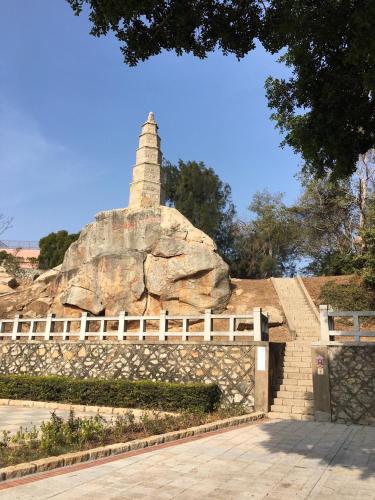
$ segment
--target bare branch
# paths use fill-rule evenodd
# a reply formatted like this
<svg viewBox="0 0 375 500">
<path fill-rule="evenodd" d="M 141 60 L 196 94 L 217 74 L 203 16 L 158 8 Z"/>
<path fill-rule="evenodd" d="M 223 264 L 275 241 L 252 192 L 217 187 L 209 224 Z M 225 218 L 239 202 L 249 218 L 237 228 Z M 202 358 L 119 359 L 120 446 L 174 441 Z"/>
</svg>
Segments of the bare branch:
<svg viewBox="0 0 375 500">
<path fill-rule="evenodd" d="M 7 217 L 3 214 L 0 214 L 0 235 L 4 233 L 4 232 L 12 227 L 13 218 L 11 217 Z"/>
</svg>

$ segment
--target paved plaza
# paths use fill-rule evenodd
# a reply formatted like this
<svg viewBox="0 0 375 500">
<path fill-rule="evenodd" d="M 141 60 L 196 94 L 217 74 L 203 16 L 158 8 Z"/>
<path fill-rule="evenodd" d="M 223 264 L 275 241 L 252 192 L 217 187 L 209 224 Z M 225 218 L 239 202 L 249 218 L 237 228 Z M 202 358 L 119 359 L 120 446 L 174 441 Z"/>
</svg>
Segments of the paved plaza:
<svg viewBox="0 0 375 500">
<path fill-rule="evenodd" d="M 50 418 L 53 410 L 51 409 L 31 407 L 5 406 L 0 406 L 0 432 L 5 431 L 13 433 L 17 431 L 21 426 L 24 428 L 31 429 L 34 425 L 39 426 L 44 421 L 48 421 Z M 55 414 L 65 419 L 69 418 L 69 410 L 56 409 Z M 98 413 L 92 412 L 75 412 L 75 416 L 86 417 L 94 416 Z"/>
<path fill-rule="evenodd" d="M 80 470 L 17 486 L 0 492 L 0 499 L 113 499 L 147 499 L 244 499 L 251 498 L 275 500 L 295 498 L 330 499 L 354 498 L 359 499 L 375 499 L 375 428 L 371 427 L 325 423 L 278 420 L 254 424 L 194 440 L 120 459 L 92 467 L 85 466 Z"/>
</svg>

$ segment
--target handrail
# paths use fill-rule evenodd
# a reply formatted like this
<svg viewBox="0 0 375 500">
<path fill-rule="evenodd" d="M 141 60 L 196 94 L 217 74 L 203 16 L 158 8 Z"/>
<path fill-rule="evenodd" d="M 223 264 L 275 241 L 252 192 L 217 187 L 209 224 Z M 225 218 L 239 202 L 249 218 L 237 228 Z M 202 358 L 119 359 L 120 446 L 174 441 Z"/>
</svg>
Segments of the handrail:
<svg viewBox="0 0 375 500">
<path fill-rule="evenodd" d="M 375 329 L 367 331 L 361 330 L 360 317 L 375 317 L 375 311 L 330 311 L 327 305 L 320 305 L 320 318 L 321 340 L 324 342 L 330 342 L 331 338 L 342 337 L 354 337 L 354 341 L 358 344 L 362 343 L 362 337 L 373 338 L 375 339 Z M 344 330 L 335 330 L 334 317 L 353 318 L 353 329 L 348 331 Z"/>
<path fill-rule="evenodd" d="M 43 318 L 27 318 L 17 314 L 14 319 L 0 319 L 0 341 L 6 339 L 17 340 L 24 338 L 31 340 L 41 336 L 46 340 L 53 340 L 57 337 L 67 340 L 78 336 L 79 340 L 83 341 L 90 337 L 97 337 L 100 341 L 115 337 L 119 340 L 126 340 L 130 338 L 138 338 L 141 342 L 147 337 L 156 337 L 161 341 L 167 340 L 168 337 L 181 337 L 181 340 L 186 341 L 191 337 L 203 337 L 203 341 L 212 341 L 215 336 L 227 337 L 229 341 L 234 341 L 237 337 L 246 338 L 253 337 L 253 341 L 260 341 L 268 337 L 268 316 L 262 313 L 262 308 L 254 308 L 252 313 L 244 314 L 213 314 L 210 309 L 206 309 L 204 315 L 168 315 L 167 311 L 161 310 L 160 315 L 140 316 L 127 315 L 126 311 L 121 311 L 118 316 L 89 316 L 87 312 L 83 312 L 80 317 L 56 317 L 52 313 Z M 241 319 L 252 323 L 252 330 L 237 330 Z M 204 331 L 189 331 L 190 324 L 202 321 Z M 220 325 L 220 330 L 214 330 L 214 320 L 227 321 L 228 328 L 223 330 L 224 326 Z M 128 332 L 128 323 L 138 322 L 138 330 L 130 329 Z M 98 323 L 99 331 L 90 331 L 89 325 L 95 322 Z M 181 323 L 181 329 L 175 330 L 171 329 L 171 323 L 175 325 L 176 321 Z M 147 331 L 147 322 L 151 323 L 152 331 Z M 109 322 L 116 322 L 118 325 L 112 325 L 112 329 L 109 329 Z M 80 328 L 72 331 L 72 323 Z M 44 329 L 40 332 L 40 324 Z M 157 321 L 158 327 L 154 327 Z"/>
</svg>

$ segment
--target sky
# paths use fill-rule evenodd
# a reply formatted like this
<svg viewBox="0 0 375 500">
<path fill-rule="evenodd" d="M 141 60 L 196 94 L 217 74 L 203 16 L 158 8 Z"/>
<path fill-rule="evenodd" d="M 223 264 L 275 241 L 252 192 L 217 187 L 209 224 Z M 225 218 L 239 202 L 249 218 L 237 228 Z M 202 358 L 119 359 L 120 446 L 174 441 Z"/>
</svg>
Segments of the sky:
<svg viewBox="0 0 375 500">
<path fill-rule="evenodd" d="M 288 148 L 280 149 L 282 137 L 271 120 L 265 96 L 264 83 L 267 76 L 287 76 L 287 70 L 260 47 L 240 61 L 217 52 L 202 61 L 189 55 L 178 57 L 173 53 L 164 53 L 132 68 L 124 65 L 118 41 L 112 36 L 97 39 L 89 35 L 90 23 L 85 15 L 76 18 L 66 0 L 14 0 L 2 3 L 0 22 L 0 170 L 1 178 L 0 213 L 13 218 L 13 227 L 2 235 L 2 239 L 38 240 L 50 232 L 65 229 L 74 233 L 92 221 L 97 212 L 126 206 L 140 128 L 149 111 L 153 111 L 158 125 L 164 157 L 173 163 L 180 159 L 201 161 L 213 168 L 222 180 L 231 186 L 233 200 L 241 218 L 249 218 L 248 206 L 254 193 L 266 189 L 272 192 L 284 192 L 286 202 L 293 202 L 299 194 L 299 182 L 294 178 L 302 161 Z"/>
</svg>

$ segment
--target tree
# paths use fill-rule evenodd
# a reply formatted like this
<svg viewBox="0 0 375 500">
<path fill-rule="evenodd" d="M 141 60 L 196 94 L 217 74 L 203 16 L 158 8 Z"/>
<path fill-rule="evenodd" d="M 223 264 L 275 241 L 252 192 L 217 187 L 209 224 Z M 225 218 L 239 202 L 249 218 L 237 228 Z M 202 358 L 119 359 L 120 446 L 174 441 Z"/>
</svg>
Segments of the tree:
<svg viewBox="0 0 375 500">
<path fill-rule="evenodd" d="M 330 181 L 328 178 L 318 179 L 306 175 L 301 177 L 304 192 L 295 206 L 291 208 L 300 230 L 299 254 L 311 261 L 306 268 L 307 272 L 317 275 L 332 275 L 347 274 L 353 272 L 355 268 L 354 260 L 357 250 L 359 227 L 359 220 L 358 199 L 355 194 L 351 180 Z"/>
<path fill-rule="evenodd" d="M 178 55 L 189 52 L 202 59 L 218 47 L 225 55 L 231 53 L 240 59 L 255 48 L 254 40 L 259 40 L 266 50 L 274 54 L 282 53 L 281 61 L 291 68 L 292 76 L 288 79 L 269 78 L 266 83 L 267 96 L 278 128 L 285 134 L 285 142 L 304 157 L 306 171 L 323 176 L 330 173 L 335 177 L 349 176 L 354 172 L 359 155 L 375 147 L 375 39 L 373 35 L 373 22 L 375 18 L 375 2 L 371 0 L 330 0 L 317 2 L 302 0 L 185 0 L 137 0 L 67 0 L 76 15 L 80 14 L 86 5 L 89 9 L 89 18 L 92 24 L 91 35 L 98 37 L 113 32 L 120 42 L 125 63 L 134 65 L 166 50 L 174 50 Z"/>
<path fill-rule="evenodd" d="M 178 165 L 173 165 L 168 162 L 164 162 L 163 169 L 166 180 L 166 200 L 169 205 L 173 206 L 189 219 L 192 224 L 213 238 L 217 245 L 220 253 L 223 257 L 229 259 L 232 245 L 233 233 L 233 221 L 235 214 L 235 208 L 231 199 L 231 189 L 229 185 L 222 182 L 213 169 L 205 166 L 204 162 L 186 161 L 179 160 Z"/>
<path fill-rule="evenodd" d="M 357 168 L 358 184 L 358 201 L 360 214 L 359 217 L 359 226 L 360 232 L 366 228 L 368 205 L 369 199 L 373 194 L 374 190 L 375 170 L 375 150 L 369 150 L 365 155 L 360 155 Z"/>
<path fill-rule="evenodd" d="M 39 262 L 39 267 L 42 269 L 50 269 L 62 263 L 64 258 L 65 253 L 71 244 L 78 239 L 80 233 L 70 234 L 65 230 L 61 230 L 57 232 L 53 232 L 46 236 L 40 239 L 39 244 L 40 249 Z"/>
<path fill-rule="evenodd" d="M 290 211 L 284 203 L 282 193 L 272 194 L 266 191 L 255 193 L 249 209 L 255 216 L 250 222 L 237 224 L 237 229 L 234 240 L 234 249 L 231 264 L 231 272 L 233 276 L 240 278 L 268 278 L 272 276 L 294 275 L 298 256 L 298 249 L 299 229 Z"/>
<path fill-rule="evenodd" d="M 262 41 L 266 49 L 273 53 L 284 52 L 280 59 L 292 69 L 292 76 L 288 80 L 268 78 L 266 85 L 269 106 L 275 110 L 272 116 L 285 136 L 285 142 L 304 157 L 306 171 L 323 176 L 330 173 L 335 177 L 350 176 L 355 170 L 358 157 L 374 147 L 375 137 L 375 102 L 374 98 L 375 82 L 375 41 L 373 35 L 373 22 L 375 18 L 375 3 L 371 0 L 331 0 L 318 2 L 302 0 L 275 0 L 269 2 L 263 25 Z"/>
</svg>

